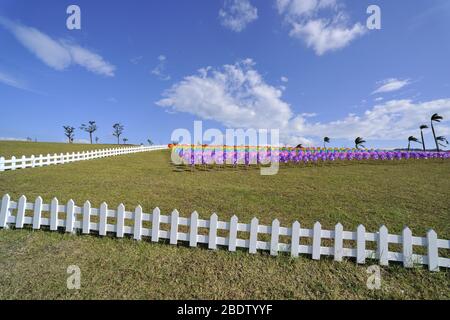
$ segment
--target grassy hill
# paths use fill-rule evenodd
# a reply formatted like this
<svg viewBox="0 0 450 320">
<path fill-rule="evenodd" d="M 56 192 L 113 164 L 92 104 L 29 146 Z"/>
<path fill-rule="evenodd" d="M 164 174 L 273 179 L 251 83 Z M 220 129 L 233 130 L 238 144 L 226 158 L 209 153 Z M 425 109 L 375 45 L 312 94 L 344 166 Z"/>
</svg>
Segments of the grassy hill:
<svg viewBox="0 0 450 320">
<path fill-rule="evenodd" d="M 23 155 L 27 156 L 43 154 L 44 155 L 48 154 L 72 152 L 95 150 L 95 149 L 116 148 L 119 146 L 116 144 L 80 144 L 76 143 L 72 144 L 66 143 L 41 142 L 9 141 L 0 141 L 0 157 L 10 158 L 12 156 L 20 157 Z"/>
<path fill-rule="evenodd" d="M 376 161 L 335 163 L 317 166 L 283 166 L 275 176 L 261 176 L 258 169 L 223 169 L 178 171 L 169 163 L 170 155 L 168 151 L 155 151 L 55 166 L 0 173 L 0 194 L 9 193 L 15 200 L 24 193 L 29 200 L 41 194 L 47 204 L 55 195 L 62 203 L 72 199 L 80 206 L 87 199 L 97 208 L 103 200 L 113 207 L 123 202 L 129 211 L 139 203 L 147 213 L 158 205 L 164 215 L 176 208 L 185 217 L 195 210 L 205 219 L 215 211 L 223 222 L 236 214 L 241 222 L 248 223 L 255 216 L 265 225 L 277 217 L 283 226 L 289 226 L 295 219 L 310 229 L 315 221 L 320 221 L 324 228 L 331 228 L 340 221 L 346 230 L 354 230 L 358 224 L 364 224 L 368 231 L 376 231 L 381 224 L 385 224 L 391 233 L 400 233 L 404 225 L 408 225 L 415 235 L 424 236 L 428 229 L 433 228 L 441 238 L 450 239 L 450 162 L 439 160 Z M 369 290 L 366 286 L 368 265 L 357 265 L 352 261 L 336 263 L 329 259 L 314 262 L 307 255 L 294 260 L 285 254 L 275 258 L 265 253 L 251 255 L 241 250 L 233 254 L 225 250 L 211 251 L 204 248 L 190 248 L 162 243 L 137 242 L 131 239 L 120 239 L 26 230 L 2 230 L 0 236 L 0 299 L 15 298 L 142 298 L 152 299 L 195 298 L 279 299 L 322 298 L 344 299 L 357 298 L 429 298 L 450 299 L 450 279 L 448 270 L 433 274 L 425 268 L 406 269 L 393 263 L 388 268 L 382 268 L 382 290 Z M 82 289 L 75 292 L 66 289 L 66 268 L 72 264 L 79 265 L 82 273 Z"/>
</svg>

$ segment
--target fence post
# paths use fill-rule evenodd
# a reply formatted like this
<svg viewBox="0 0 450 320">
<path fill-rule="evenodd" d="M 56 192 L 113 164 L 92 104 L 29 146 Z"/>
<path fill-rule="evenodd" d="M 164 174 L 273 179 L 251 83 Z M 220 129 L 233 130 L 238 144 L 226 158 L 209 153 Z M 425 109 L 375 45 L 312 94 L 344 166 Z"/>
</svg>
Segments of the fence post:
<svg viewBox="0 0 450 320">
<path fill-rule="evenodd" d="M 195 210 L 191 215 L 190 223 L 189 242 L 190 247 L 196 247 L 197 245 L 198 225 L 198 214 Z"/>
<path fill-rule="evenodd" d="M 50 230 L 55 231 L 58 229 L 58 215 L 59 203 L 57 198 L 56 197 L 52 199 L 50 207 Z"/>
<path fill-rule="evenodd" d="M 389 265 L 389 260 L 388 239 L 388 230 L 386 226 L 382 225 L 379 230 L 378 241 L 378 246 L 377 251 L 380 265 L 385 266 Z"/>
<path fill-rule="evenodd" d="M 5 194 L 2 199 L 0 211 L 0 227 L 3 228 L 7 229 L 9 228 L 8 223 L 9 212 L 10 202 L 10 198 L 9 194 Z"/>
<path fill-rule="evenodd" d="M 17 157 L 13 156 L 11 158 L 11 170 L 16 170 L 16 158 Z"/>
<path fill-rule="evenodd" d="M 56 165 L 58 164 L 58 156 L 55 152 L 53 157 L 54 159 L 53 164 Z"/>
<path fill-rule="evenodd" d="M 90 232 L 90 221 L 91 209 L 91 205 L 89 201 L 86 201 L 83 206 L 83 215 L 82 230 L 83 234 L 89 234 Z"/>
<path fill-rule="evenodd" d="M 314 225 L 313 230 L 313 234 L 312 253 L 312 259 L 316 260 L 320 260 L 320 258 L 321 252 L 320 254 L 321 246 L 321 226 L 320 222 L 316 222 Z"/>
<path fill-rule="evenodd" d="M 257 246 L 258 232 L 258 228 L 259 220 L 255 217 L 251 220 L 250 231 L 249 249 L 249 253 L 253 253 L 253 254 L 257 252 Z"/>
<path fill-rule="evenodd" d="M 279 255 L 278 254 L 279 233 L 280 223 L 278 219 L 276 219 L 272 221 L 271 234 L 270 251 L 270 255 L 275 256 Z"/>
<path fill-rule="evenodd" d="M 24 222 L 25 213 L 26 207 L 26 202 L 27 200 L 25 195 L 23 195 L 19 198 L 16 216 L 16 222 L 15 227 L 19 229 L 19 228 L 23 228 Z"/>
<path fill-rule="evenodd" d="M 47 160 L 46 164 L 48 167 L 51 163 L 51 156 L 52 155 L 48 154 L 47 155 L 46 161 Z"/>
<path fill-rule="evenodd" d="M 104 236 L 106 236 L 107 232 L 107 218 L 108 206 L 106 202 L 103 202 L 100 207 L 99 226 L 99 235 Z"/>
<path fill-rule="evenodd" d="M 39 167 L 42 167 L 43 165 L 43 156 L 41 153 L 39 156 Z"/>
<path fill-rule="evenodd" d="M 142 236 L 142 207 L 139 205 L 138 205 L 135 210 L 134 217 L 134 239 L 137 240 L 141 240 Z"/>
<path fill-rule="evenodd" d="M 41 224 L 42 206 L 43 200 L 39 195 L 35 200 L 34 206 L 33 223 L 33 229 L 40 229 Z"/>
<path fill-rule="evenodd" d="M 60 163 L 62 164 L 66 163 L 64 161 L 64 155 L 62 152 L 60 155 Z"/>
<path fill-rule="evenodd" d="M 335 225 L 334 244 L 334 260 L 337 261 L 342 261 L 343 255 L 343 226 L 340 222 Z"/>
<path fill-rule="evenodd" d="M 403 252 L 403 264 L 405 268 L 409 268 L 413 267 L 413 261 L 412 257 L 413 251 L 412 238 L 412 234 L 411 230 L 407 227 L 405 227 L 402 232 Z"/>
<path fill-rule="evenodd" d="M 431 229 L 427 233 L 427 240 L 428 262 L 428 266 L 430 271 L 439 271 L 439 259 L 438 252 L 437 239 L 437 235 L 435 231 Z"/>
<path fill-rule="evenodd" d="M 152 234 L 151 238 L 152 242 L 158 242 L 159 240 L 159 236 L 160 218 L 160 210 L 157 206 L 153 211 L 152 220 Z"/>
<path fill-rule="evenodd" d="M 171 214 L 171 219 L 170 238 L 170 242 L 168 243 L 175 245 L 177 244 L 178 236 L 178 228 L 179 212 L 175 209 Z"/>
<path fill-rule="evenodd" d="M 124 226 L 125 210 L 125 206 L 121 203 L 119 205 L 117 209 L 116 228 L 116 237 L 121 238 L 124 236 Z"/>
<path fill-rule="evenodd" d="M 228 246 L 228 250 L 232 252 L 236 251 L 237 235 L 238 217 L 235 215 L 233 215 L 230 220 L 229 240 Z"/>
<path fill-rule="evenodd" d="M 0 157 L 0 172 L 5 171 L 5 159 L 4 157 Z"/>
<path fill-rule="evenodd" d="M 74 233 L 75 212 L 75 204 L 73 200 L 71 199 L 70 199 L 67 204 L 66 219 L 66 232 L 73 233 Z"/>
<path fill-rule="evenodd" d="M 211 249 L 216 249 L 217 247 L 216 243 L 217 231 L 218 217 L 216 213 L 213 213 L 210 218 L 209 233 L 209 239 L 208 248 Z"/>
<path fill-rule="evenodd" d="M 21 159 L 21 168 L 24 169 L 26 168 L 26 157 L 24 154 Z"/>
<path fill-rule="evenodd" d="M 357 228 L 356 236 L 357 246 L 357 254 L 356 259 L 358 264 L 364 264 L 365 262 L 366 256 L 365 252 L 366 244 L 366 237 L 365 239 L 366 230 L 364 226 L 360 224 Z"/>
<path fill-rule="evenodd" d="M 297 221 L 295 221 L 292 225 L 291 244 L 291 257 L 298 257 L 299 253 L 300 237 L 300 223 Z"/>
<path fill-rule="evenodd" d="M 35 166 L 35 156 L 33 155 L 31 155 L 31 167 L 34 168 Z"/>
</svg>

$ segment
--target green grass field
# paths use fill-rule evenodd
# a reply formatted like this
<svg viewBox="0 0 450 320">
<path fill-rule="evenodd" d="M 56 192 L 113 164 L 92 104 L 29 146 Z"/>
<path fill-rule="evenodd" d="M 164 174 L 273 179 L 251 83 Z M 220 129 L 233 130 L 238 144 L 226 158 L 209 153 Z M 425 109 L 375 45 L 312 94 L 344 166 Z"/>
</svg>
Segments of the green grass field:
<svg viewBox="0 0 450 320">
<path fill-rule="evenodd" d="M 79 205 L 89 199 L 95 208 L 104 200 L 112 207 L 123 202 L 129 211 L 140 203 L 147 213 L 157 206 L 167 215 L 176 207 L 182 216 L 187 216 L 196 209 L 203 219 L 215 211 L 223 221 L 236 214 L 241 222 L 249 223 L 255 215 L 262 224 L 268 224 L 277 217 L 285 227 L 297 220 L 310 229 L 315 221 L 320 221 L 324 228 L 331 228 L 340 221 L 346 230 L 355 229 L 358 224 L 364 224 L 368 231 L 376 231 L 381 224 L 385 224 L 391 233 L 400 233 L 404 225 L 409 225 L 414 235 L 423 236 L 432 227 L 440 238 L 450 239 L 450 162 L 441 160 L 346 163 L 302 167 L 286 166 L 275 176 L 261 176 L 258 169 L 237 169 L 178 171 L 169 163 L 170 155 L 168 151 L 155 151 L 55 166 L 0 173 L 0 194 L 9 193 L 14 200 L 24 193 L 30 200 L 41 194 L 47 204 L 55 195 L 63 203 L 72 198 Z M 195 249 L 163 243 L 136 242 L 131 239 L 74 235 L 33 230 L 0 230 L 0 299 L 19 298 L 47 298 L 70 299 L 84 298 L 207 299 L 265 299 L 318 299 L 386 298 L 401 299 L 450 299 L 450 272 L 431 273 L 425 268 L 406 269 L 393 263 L 388 267 L 382 268 L 382 289 L 369 291 L 366 286 L 368 264 L 360 266 L 349 260 L 338 264 L 330 259 L 314 261 L 307 255 L 294 260 L 285 254 L 274 258 L 265 253 L 251 255 L 243 251 L 232 253 L 223 250 L 211 251 L 201 247 Z M 79 265 L 82 273 L 82 288 L 78 292 L 66 289 L 66 267 L 73 264 Z M 9 152 L 17 154 L 11 145 Z"/>
<path fill-rule="evenodd" d="M 64 143 L 42 143 L 15 141 L 0 141 L 0 157 L 10 158 L 12 156 L 21 157 L 22 155 L 29 156 L 33 155 L 37 156 L 40 154 L 44 155 L 57 153 L 78 152 L 94 150 L 98 149 L 115 148 L 120 147 L 116 144 L 80 144 L 76 143 L 72 144 Z"/>
</svg>

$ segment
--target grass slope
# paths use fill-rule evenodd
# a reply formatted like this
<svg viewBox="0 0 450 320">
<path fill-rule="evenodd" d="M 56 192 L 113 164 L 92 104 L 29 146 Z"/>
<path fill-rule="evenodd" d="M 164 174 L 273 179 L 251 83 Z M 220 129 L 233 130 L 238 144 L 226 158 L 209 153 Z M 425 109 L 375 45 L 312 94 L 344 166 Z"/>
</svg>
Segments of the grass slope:
<svg viewBox="0 0 450 320">
<path fill-rule="evenodd" d="M 196 209 L 204 219 L 216 211 L 222 221 L 236 214 L 242 222 L 248 222 L 256 215 L 264 225 L 277 217 L 285 227 L 298 219 L 303 226 L 311 228 L 318 219 L 326 229 L 341 221 L 347 231 L 353 229 L 362 222 L 369 231 L 376 231 L 381 224 L 386 224 L 391 233 L 399 233 L 404 225 L 408 225 L 415 235 L 423 235 L 430 227 L 436 230 L 440 238 L 450 238 L 450 179 L 450 161 L 396 161 L 335 164 L 305 167 L 283 167 L 276 176 L 261 176 L 258 169 L 234 169 L 202 171 L 176 171 L 169 165 L 169 151 L 157 151 L 55 166 L 6 172 L 0 175 L 0 194 L 8 193 L 16 200 L 22 193 L 32 199 L 40 194 L 47 203 L 55 196 L 63 202 L 72 198 L 79 206 L 88 198 L 95 208 L 104 200 L 112 207 L 123 202 L 129 210 L 140 203 L 146 213 L 158 205 L 165 215 L 176 207 L 184 217 Z M 94 236 L 75 236 L 43 231 L 12 230 L 0 232 L 0 282 L 0 298 L 293 298 L 433 298 L 450 299 L 450 279 L 448 270 L 433 274 L 422 268 L 410 270 L 394 265 L 382 270 L 382 289 L 373 291 L 366 288 L 367 266 L 358 266 L 352 260 L 337 264 L 328 259 L 317 262 L 305 257 L 293 260 L 284 255 L 274 258 L 265 253 L 250 255 L 245 252 L 230 253 L 223 250 L 213 251 L 135 241 L 130 239 L 98 238 Z M 80 266 L 82 273 L 82 290 L 75 292 L 66 289 L 66 267 L 72 264 Z"/>
<path fill-rule="evenodd" d="M 57 154 L 69 152 L 79 152 L 99 149 L 112 148 L 116 148 L 119 146 L 115 144 L 85 144 L 51 143 L 42 143 L 14 141 L 0 141 L 0 157 L 10 158 L 13 156 L 20 157 L 23 155 L 27 156 L 43 154 L 44 155 L 57 153 Z"/>
</svg>

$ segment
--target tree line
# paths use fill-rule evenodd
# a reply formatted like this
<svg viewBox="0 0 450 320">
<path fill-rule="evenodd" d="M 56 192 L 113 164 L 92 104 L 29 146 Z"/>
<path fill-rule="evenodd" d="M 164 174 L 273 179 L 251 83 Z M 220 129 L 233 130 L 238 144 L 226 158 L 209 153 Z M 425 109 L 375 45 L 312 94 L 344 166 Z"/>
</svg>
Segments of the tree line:
<svg viewBox="0 0 450 320">
<path fill-rule="evenodd" d="M 96 123 L 96 121 L 88 121 L 88 123 L 83 123 L 79 128 L 80 130 L 88 133 L 89 137 L 90 143 L 93 144 L 93 135 L 99 128 Z M 124 126 L 120 123 L 116 123 L 112 125 L 113 130 L 112 135 L 117 138 L 117 144 L 120 145 L 120 138 L 123 134 L 124 130 Z M 69 143 L 73 143 L 75 135 L 75 127 L 68 125 L 63 126 L 65 136 L 67 137 Z M 130 140 L 124 136 L 122 139 L 124 145 Z M 154 144 L 150 139 L 146 139 L 150 146 Z M 99 143 L 99 137 L 95 136 L 95 143 Z"/>
</svg>

